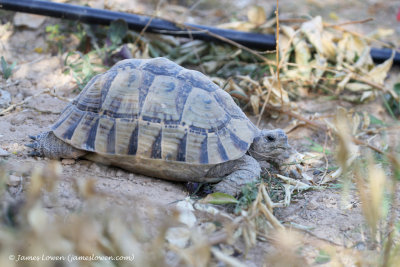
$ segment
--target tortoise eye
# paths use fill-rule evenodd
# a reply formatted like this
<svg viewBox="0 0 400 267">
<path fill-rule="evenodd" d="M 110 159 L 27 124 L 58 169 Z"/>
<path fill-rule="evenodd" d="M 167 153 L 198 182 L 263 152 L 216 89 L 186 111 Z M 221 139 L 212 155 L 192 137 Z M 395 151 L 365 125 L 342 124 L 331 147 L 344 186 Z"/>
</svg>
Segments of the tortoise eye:
<svg viewBox="0 0 400 267">
<path fill-rule="evenodd" d="M 277 139 L 275 137 L 271 135 L 267 135 L 266 137 L 268 141 L 273 142 Z"/>
</svg>

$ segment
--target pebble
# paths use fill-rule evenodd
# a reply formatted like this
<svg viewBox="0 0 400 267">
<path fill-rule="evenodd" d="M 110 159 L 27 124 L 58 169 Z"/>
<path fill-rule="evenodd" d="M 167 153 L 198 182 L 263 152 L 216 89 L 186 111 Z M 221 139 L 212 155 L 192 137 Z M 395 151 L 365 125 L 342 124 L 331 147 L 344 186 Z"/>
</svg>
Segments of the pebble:
<svg viewBox="0 0 400 267">
<path fill-rule="evenodd" d="M 116 170 L 113 168 L 108 168 L 110 169 L 106 169 L 103 171 L 101 171 L 107 175 L 105 176 L 112 177 L 116 177 Z"/>
<path fill-rule="evenodd" d="M 116 177 L 122 177 L 124 174 L 124 172 L 120 170 L 117 170 L 115 174 Z"/>
<path fill-rule="evenodd" d="M 16 128 L 15 127 L 11 127 L 8 129 L 12 132 L 15 132 L 16 130 Z"/>
<path fill-rule="evenodd" d="M 9 177 L 6 183 L 8 184 L 6 185 L 13 186 L 17 186 L 21 183 L 22 179 L 21 177 L 14 175 L 9 175 Z"/>
<path fill-rule="evenodd" d="M 354 246 L 353 247 L 360 251 L 362 251 L 366 250 L 367 247 L 365 243 L 363 242 L 359 242 Z"/>
<path fill-rule="evenodd" d="M 29 14 L 17 12 L 14 16 L 14 20 L 13 21 L 15 26 L 24 26 L 33 29 L 38 29 L 44 22 L 46 18 L 47 17 L 33 14 Z"/>
<path fill-rule="evenodd" d="M 92 161 L 86 160 L 81 159 L 79 162 L 82 167 L 90 168 L 90 167 L 93 163 Z"/>
<path fill-rule="evenodd" d="M 63 164 L 61 165 L 71 165 L 75 164 L 76 160 L 75 162 L 75 159 L 62 159 L 61 163 Z"/>
<path fill-rule="evenodd" d="M 90 164 L 90 168 L 93 172 L 97 173 L 100 173 L 101 171 L 101 169 L 99 165 L 95 163 L 91 165 Z"/>
<path fill-rule="evenodd" d="M 1 148 L 0 149 L 0 157 L 10 156 L 9 155 L 11 154 L 9 152 Z"/>
<path fill-rule="evenodd" d="M 307 209 L 310 210 L 314 210 L 318 209 L 319 205 L 315 200 L 316 199 L 313 199 L 307 203 Z"/>
<path fill-rule="evenodd" d="M 346 231 L 351 230 L 351 227 L 348 225 L 343 225 L 338 228 L 342 231 Z"/>
<path fill-rule="evenodd" d="M 11 95 L 8 91 L 2 90 L 0 90 L 0 108 L 6 108 L 10 105 L 11 101 Z"/>
<path fill-rule="evenodd" d="M 26 117 L 24 116 L 19 116 L 12 118 L 10 121 L 11 125 L 16 126 L 18 126 L 24 123 L 26 119 Z"/>
</svg>

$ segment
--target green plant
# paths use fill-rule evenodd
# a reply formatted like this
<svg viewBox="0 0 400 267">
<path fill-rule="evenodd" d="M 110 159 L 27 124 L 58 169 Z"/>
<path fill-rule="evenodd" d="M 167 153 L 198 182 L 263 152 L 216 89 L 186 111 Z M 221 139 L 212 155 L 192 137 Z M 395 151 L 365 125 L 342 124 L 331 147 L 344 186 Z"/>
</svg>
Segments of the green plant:
<svg viewBox="0 0 400 267">
<path fill-rule="evenodd" d="M 257 198 L 258 190 L 258 186 L 254 181 L 253 183 L 249 183 L 242 187 L 242 196 L 241 196 L 236 204 L 235 209 L 235 213 L 239 213 L 241 209 L 247 209 L 253 201 Z"/>
<path fill-rule="evenodd" d="M 12 70 L 15 68 L 16 64 L 16 62 L 14 62 L 10 65 L 7 63 L 3 56 L 1 58 L 1 66 L 2 70 L 3 78 L 7 80 L 12 74 Z"/>
<path fill-rule="evenodd" d="M 324 151 L 324 147 L 314 141 L 310 138 L 307 137 L 306 139 L 310 141 L 309 147 L 311 151 L 314 151 L 319 153 L 323 153 Z M 331 151 L 325 148 L 325 154 L 331 154 Z"/>
<path fill-rule="evenodd" d="M 62 34 L 61 33 L 60 28 L 60 24 L 53 24 L 55 25 L 50 25 L 46 26 L 46 30 L 49 46 L 51 48 L 56 47 L 58 53 L 62 53 L 63 51 L 63 41 L 67 38 Z"/>
<path fill-rule="evenodd" d="M 108 31 L 107 34 L 108 39 L 111 41 L 112 45 L 119 45 L 121 44 L 123 39 L 126 35 L 128 31 L 128 27 L 126 22 L 122 19 L 119 19 L 112 22 L 111 23 Z"/>
<path fill-rule="evenodd" d="M 77 52 L 69 52 L 66 57 L 64 63 L 68 68 L 67 67 L 66 73 L 71 73 L 72 77 L 73 76 L 77 83 L 79 90 L 82 90 L 86 85 L 98 72 L 94 70 L 94 64 L 91 63 L 89 55 L 82 55 L 81 53 Z M 79 55 L 78 59 L 73 60 L 69 60 L 69 58 L 74 55 Z"/>
<path fill-rule="evenodd" d="M 400 116 L 400 83 L 396 83 L 393 87 L 393 91 L 396 96 L 393 95 L 389 93 L 385 94 L 382 99 L 383 99 L 383 103 L 388 113 L 394 118 L 399 118 Z"/>
</svg>

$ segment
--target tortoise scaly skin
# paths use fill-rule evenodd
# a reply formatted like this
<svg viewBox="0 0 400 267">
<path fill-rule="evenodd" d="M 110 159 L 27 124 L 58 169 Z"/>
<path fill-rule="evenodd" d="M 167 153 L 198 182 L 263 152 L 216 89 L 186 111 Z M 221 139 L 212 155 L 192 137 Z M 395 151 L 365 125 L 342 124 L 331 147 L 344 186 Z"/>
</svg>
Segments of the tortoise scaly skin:
<svg viewBox="0 0 400 267">
<path fill-rule="evenodd" d="M 238 194 L 242 185 L 258 179 L 261 171 L 258 161 L 263 160 L 278 164 L 289 155 L 290 148 L 285 133 L 281 130 L 260 130 L 252 123 L 235 103 L 231 97 L 200 72 L 186 69 L 165 58 L 152 59 L 127 59 L 119 62 L 106 72 L 95 76 L 73 102 L 66 107 L 59 118 L 49 131 L 33 137 L 34 142 L 28 146 L 34 149 L 30 154 L 54 159 L 84 157 L 90 160 L 119 167 L 132 172 L 154 177 L 177 181 L 216 182 L 215 190 L 234 195 Z"/>
</svg>

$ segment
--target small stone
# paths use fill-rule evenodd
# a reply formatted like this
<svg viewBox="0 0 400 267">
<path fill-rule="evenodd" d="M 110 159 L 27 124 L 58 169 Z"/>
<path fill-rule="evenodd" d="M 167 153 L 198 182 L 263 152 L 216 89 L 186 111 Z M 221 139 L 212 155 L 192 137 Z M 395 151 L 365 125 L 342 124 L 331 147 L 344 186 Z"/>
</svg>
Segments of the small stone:
<svg viewBox="0 0 400 267">
<path fill-rule="evenodd" d="M 26 118 L 23 116 L 17 116 L 13 118 L 10 121 L 11 125 L 16 126 L 18 126 L 25 122 Z"/>
<path fill-rule="evenodd" d="M 115 174 L 116 177 L 122 177 L 124 174 L 124 172 L 120 170 L 117 170 Z"/>
<path fill-rule="evenodd" d="M 308 202 L 307 207 L 308 210 L 314 210 L 318 209 L 319 205 L 318 204 L 315 200 L 316 199 L 312 199 L 312 200 Z"/>
<path fill-rule="evenodd" d="M 33 14 L 29 14 L 17 12 L 14 17 L 14 25 L 17 26 L 24 26 L 32 29 L 36 29 L 40 27 L 44 22 L 46 18 L 47 17 Z"/>
<path fill-rule="evenodd" d="M 367 247 L 365 243 L 363 242 L 358 242 L 357 244 L 353 246 L 355 248 L 360 251 L 362 251 L 366 250 Z"/>
<path fill-rule="evenodd" d="M 22 179 L 21 177 L 14 175 L 10 175 L 6 183 L 8 184 L 6 185 L 13 186 L 17 186 L 21 183 Z"/>
<path fill-rule="evenodd" d="M 76 160 L 75 162 L 75 159 L 64 159 L 61 161 L 62 165 L 71 165 L 75 164 Z"/>
<path fill-rule="evenodd" d="M 86 160 L 79 160 L 79 164 L 83 167 L 89 168 L 93 163 L 92 161 Z"/>
<path fill-rule="evenodd" d="M 116 170 L 113 168 L 108 168 L 104 170 L 103 173 L 107 173 L 105 174 L 109 177 L 116 177 Z"/>
<path fill-rule="evenodd" d="M 1 148 L 0 149 L 0 157 L 5 157 L 10 155 L 10 153 L 8 151 L 4 150 Z"/>
<path fill-rule="evenodd" d="M 0 90 L 0 109 L 6 108 L 10 105 L 11 101 L 11 95 L 8 91 L 2 90 Z"/>
<path fill-rule="evenodd" d="M 163 189 L 168 192 L 170 190 L 168 189 L 170 188 L 166 187 Z"/>
<path fill-rule="evenodd" d="M 127 179 L 132 180 L 134 179 L 134 176 L 131 172 L 129 175 L 129 178 Z"/>
<path fill-rule="evenodd" d="M 16 130 L 16 128 L 15 127 L 11 127 L 8 129 L 12 132 L 15 132 Z"/>
<path fill-rule="evenodd" d="M 351 227 L 348 225 L 343 225 L 338 228 L 342 231 L 347 231 L 351 230 Z"/>
</svg>

